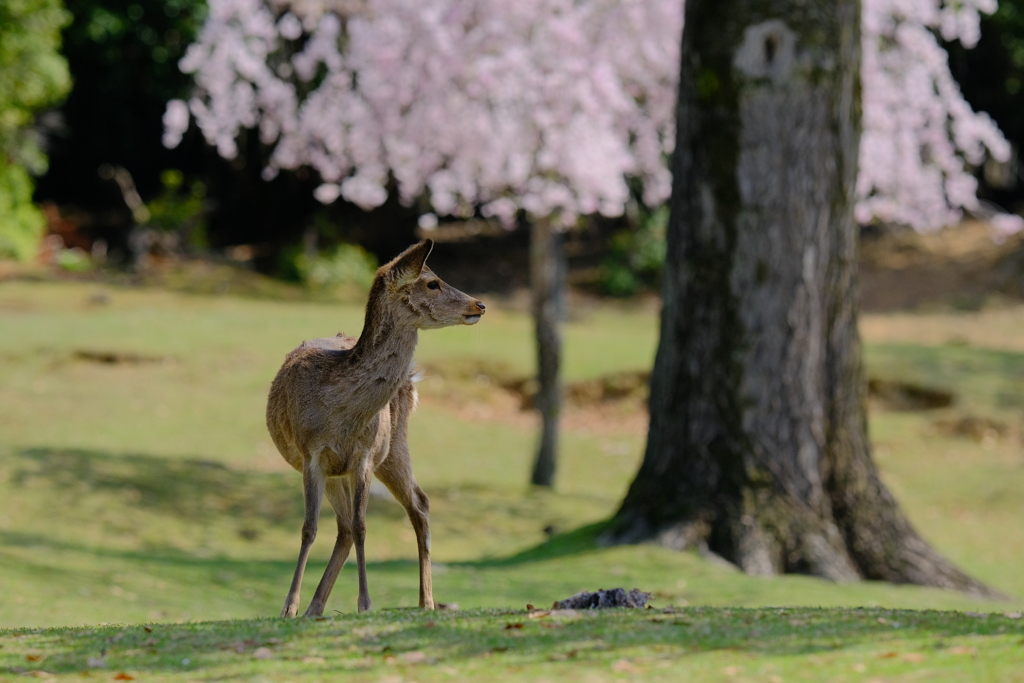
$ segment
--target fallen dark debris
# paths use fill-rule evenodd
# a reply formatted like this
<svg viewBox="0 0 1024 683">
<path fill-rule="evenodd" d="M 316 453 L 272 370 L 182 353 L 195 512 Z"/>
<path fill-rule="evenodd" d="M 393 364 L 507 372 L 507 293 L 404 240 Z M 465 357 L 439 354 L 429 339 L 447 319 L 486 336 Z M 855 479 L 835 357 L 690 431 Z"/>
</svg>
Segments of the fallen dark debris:
<svg viewBox="0 0 1024 683">
<path fill-rule="evenodd" d="M 600 589 L 596 592 L 583 591 L 563 600 L 554 602 L 553 609 L 599 609 L 623 607 L 632 608 L 644 608 L 652 594 L 635 589 L 628 592 L 622 587 L 608 590 Z"/>
</svg>

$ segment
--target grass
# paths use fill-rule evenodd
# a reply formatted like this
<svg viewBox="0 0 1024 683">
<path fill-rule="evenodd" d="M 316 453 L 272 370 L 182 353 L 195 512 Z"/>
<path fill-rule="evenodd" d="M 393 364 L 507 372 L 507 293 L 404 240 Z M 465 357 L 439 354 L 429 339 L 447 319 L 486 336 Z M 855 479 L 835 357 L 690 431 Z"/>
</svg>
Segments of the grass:
<svg viewBox="0 0 1024 683">
<path fill-rule="evenodd" d="M 197 295 L 83 283 L 0 282 L 0 628 L 75 627 L 70 630 L 0 632 L 0 676 L 31 668 L 61 675 L 79 671 L 106 649 L 104 677 L 123 670 L 148 679 L 329 677 L 346 670 L 356 680 L 400 680 L 519 679 L 768 680 L 905 680 L 939 670 L 942 680 L 1022 680 L 1021 620 L 924 611 L 892 616 L 890 609 L 1016 613 L 1024 604 L 1021 409 L 1024 404 L 1024 308 L 954 314 L 868 316 L 864 322 L 869 373 L 949 389 L 958 397 L 950 410 L 911 413 L 871 411 L 872 440 L 883 475 L 922 534 L 962 567 L 1015 598 L 1007 603 L 980 602 L 946 591 L 871 583 L 837 585 L 806 577 L 753 578 L 692 554 L 648 546 L 598 549 L 592 539 L 620 500 L 643 454 L 644 422 L 631 405 L 568 410 L 556 492 L 532 490 L 526 485 L 534 443 L 534 421 L 496 384 L 532 371 L 531 328 L 525 315 L 493 303 L 481 326 L 424 332 L 417 357 L 429 369 L 410 434 L 417 477 L 432 499 L 436 599 L 460 604 L 462 612 L 426 614 L 413 610 L 417 593 L 412 530 L 398 506 L 382 497 L 371 500 L 368 545 L 370 589 L 378 612 L 355 616 L 355 571 L 346 566 L 328 608 L 341 611 L 326 622 L 275 620 L 293 568 L 301 516 L 300 478 L 277 456 L 262 424 L 266 389 L 283 356 L 302 339 L 360 329 L 361 305 Z M 567 327 L 565 372 L 571 380 L 651 366 L 656 343 L 657 315 L 650 310 L 597 306 L 582 310 Z M 549 630 L 520 611 L 529 602 L 544 607 L 579 590 L 622 585 L 652 591 L 657 609 L 674 604 L 680 613 L 615 614 L 568 620 Z M 967 414 L 1006 423 L 1005 436 L 981 441 L 936 430 L 936 420 Z M 308 600 L 330 551 L 332 523 L 326 516 L 303 591 Z M 157 623 L 153 633 L 97 623 Z M 419 650 L 436 663 L 414 664 L 400 655 Z M 256 647 L 269 647 L 270 659 L 253 660 Z"/>
<path fill-rule="evenodd" d="M 41 633 L 19 631 L 0 634 L 0 666 L 10 672 L 33 672 L 37 675 L 109 680 L 287 680 L 297 679 L 370 681 L 535 680 L 601 681 L 619 680 L 896 681 L 922 680 L 1011 682 L 1024 680 L 1021 655 L 1024 627 L 1021 619 L 924 611 L 806 609 L 719 609 L 695 607 L 668 610 L 620 611 L 560 616 L 511 609 L 429 613 L 418 610 L 390 610 L 313 620 L 264 619 L 232 622 L 52 630 Z"/>
</svg>

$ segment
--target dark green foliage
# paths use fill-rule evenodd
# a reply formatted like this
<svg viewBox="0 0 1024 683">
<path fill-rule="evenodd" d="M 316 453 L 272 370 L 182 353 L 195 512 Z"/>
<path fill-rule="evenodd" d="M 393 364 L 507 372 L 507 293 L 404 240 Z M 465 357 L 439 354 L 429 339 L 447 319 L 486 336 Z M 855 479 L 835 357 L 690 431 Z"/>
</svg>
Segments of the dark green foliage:
<svg viewBox="0 0 1024 683">
<path fill-rule="evenodd" d="M 659 287 L 664 267 L 666 250 L 665 243 L 665 233 L 669 212 L 667 206 L 662 206 L 649 213 L 645 211 L 636 229 L 624 229 L 613 236 L 609 245 L 609 254 L 603 266 L 600 283 L 602 291 L 614 296 L 628 296 L 636 294 L 646 288 L 655 289 Z"/>
<path fill-rule="evenodd" d="M 74 18 L 64 32 L 64 49 L 75 85 L 61 110 L 62 122 L 50 130 L 51 168 L 40 184 L 38 196 L 88 209 L 123 208 L 116 185 L 97 176 L 98 167 L 105 163 L 123 166 L 131 173 L 142 196 L 147 200 L 163 190 L 160 175 L 165 168 L 177 168 L 192 176 L 201 162 L 202 147 L 197 135 L 189 136 L 179 150 L 169 151 L 162 146 L 162 118 L 168 99 L 189 96 L 192 77 L 181 73 L 176 65 L 206 19 L 205 0 L 166 0 L 160 3 L 142 0 L 69 0 L 68 7 Z"/>
<path fill-rule="evenodd" d="M 342 289 L 362 292 L 369 289 L 377 269 L 377 260 L 363 248 L 350 242 L 328 214 L 326 209 L 321 209 L 312 217 L 310 225 L 306 227 L 302 244 L 293 244 L 281 250 L 278 261 L 277 275 L 287 280 L 300 282 L 312 291 L 336 293 Z"/>
<path fill-rule="evenodd" d="M 206 246 L 204 211 L 204 199 L 206 195 L 206 186 L 201 180 L 195 180 L 186 187 L 182 172 L 176 169 L 168 169 L 161 173 L 160 178 L 164 188 L 162 193 L 146 205 L 150 216 L 146 226 L 167 231 L 177 231 L 181 235 L 183 247 L 193 249 L 200 249 Z"/>
<path fill-rule="evenodd" d="M 32 183 L 28 173 L 40 173 L 46 170 L 46 158 L 40 148 L 32 125 L 37 112 L 62 97 L 70 85 L 67 64 L 60 54 L 60 30 L 70 19 L 59 0 L 0 0 L 0 257 L 30 258 L 34 253 L 45 222 L 31 203 Z"/>
</svg>

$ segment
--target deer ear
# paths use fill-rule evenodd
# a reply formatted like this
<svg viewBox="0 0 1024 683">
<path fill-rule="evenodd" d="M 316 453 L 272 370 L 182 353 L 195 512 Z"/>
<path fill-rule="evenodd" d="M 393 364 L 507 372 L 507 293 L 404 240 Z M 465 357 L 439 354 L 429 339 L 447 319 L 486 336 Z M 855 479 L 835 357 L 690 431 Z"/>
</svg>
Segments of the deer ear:
<svg viewBox="0 0 1024 683">
<path fill-rule="evenodd" d="M 426 260 L 433 248 L 433 240 L 426 239 L 416 245 L 412 246 L 397 257 L 389 265 L 389 270 L 393 279 L 401 284 L 407 284 L 414 281 L 420 276 Z"/>
</svg>

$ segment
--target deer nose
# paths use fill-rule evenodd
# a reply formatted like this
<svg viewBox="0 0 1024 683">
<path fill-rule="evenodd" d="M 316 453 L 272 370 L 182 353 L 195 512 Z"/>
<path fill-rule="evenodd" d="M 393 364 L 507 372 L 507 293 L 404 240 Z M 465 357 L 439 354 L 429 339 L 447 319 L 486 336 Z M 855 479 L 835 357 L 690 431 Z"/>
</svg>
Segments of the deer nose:
<svg viewBox="0 0 1024 683">
<path fill-rule="evenodd" d="M 486 311 L 486 307 L 484 303 L 480 301 L 476 301 L 476 304 L 478 308 L 479 308 L 481 312 L 485 312 Z"/>
</svg>

